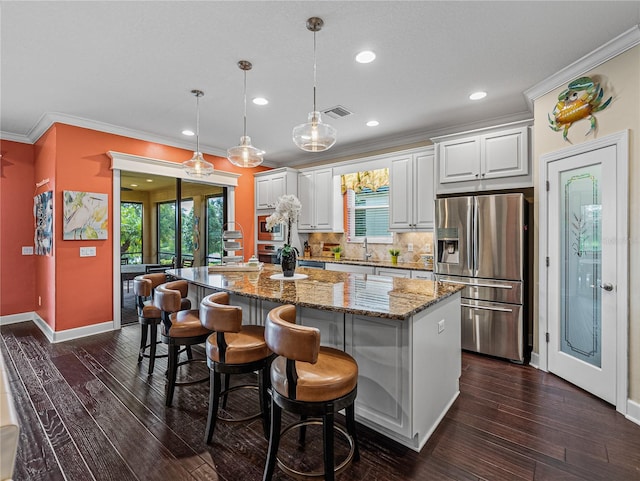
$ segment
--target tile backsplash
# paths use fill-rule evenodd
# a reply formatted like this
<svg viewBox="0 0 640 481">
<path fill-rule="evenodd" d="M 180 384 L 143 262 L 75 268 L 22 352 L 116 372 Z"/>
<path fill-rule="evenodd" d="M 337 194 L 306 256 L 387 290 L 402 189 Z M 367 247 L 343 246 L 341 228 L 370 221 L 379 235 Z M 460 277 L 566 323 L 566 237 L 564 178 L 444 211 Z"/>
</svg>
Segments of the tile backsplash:
<svg viewBox="0 0 640 481">
<path fill-rule="evenodd" d="M 400 250 L 399 262 L 415 262 L 420 261 L 420 256 L 424 254 L 433 254 L 433 232 L 412 232 L 410 233 L 393 233 L 393 244 L 385 244 L 369 243 L 368 248 L 372 256 L 370 260 L 375 261 L 386 261 L 390 260 L 389 249 L 395 248 Z M 331 233 L 313 233 L 308 235 L 308 239 L 301 240 L 308 240 L 312 256 L 316 257 L 333 255 L 322 248 L 324 244 L 342 245 L 342 256 L 345 258 L 362 259 L 364 254 L 363 243 L 347 243 L 345 234 Z M 409 244 L 413 244 L 413 251 L 409 252 Z"/>
</svg>

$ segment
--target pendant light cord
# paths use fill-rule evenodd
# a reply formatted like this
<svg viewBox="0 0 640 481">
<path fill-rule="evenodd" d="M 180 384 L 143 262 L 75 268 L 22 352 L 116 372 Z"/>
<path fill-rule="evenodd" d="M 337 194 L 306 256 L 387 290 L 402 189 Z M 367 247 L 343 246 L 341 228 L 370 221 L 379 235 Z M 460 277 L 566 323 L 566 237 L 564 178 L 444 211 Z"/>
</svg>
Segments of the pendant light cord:
<svg viewBox="0 0 640 481">
<path fill-rule="evenodd" d="M 194 95 L 196 95 L 197 103 L 196 126 L 196 145 L 197 143 L 196 151 L 200 153 L 199 144 L 199 99 L 201 95 L 199 92 Z"/>
<path fill-rule="evenodd" d="M 247 137 L 246 136 L 247 126 L 247 113 L 246 115 L 247 109 L 247 94 L 246 96 L 247 88 L 247 75 L 246 70 L 243 70 L 244 74 L 244 110 L 243 131 L 243 136 Z"/>
<path fill-rule="evenodd" d="M 314 78 L 313 85 L 313 112 L 317 111 L 316 110 L 316 72 L 317 68 L 316 55 L 316 31 L 313 31 L 314 59 L 314 67 L 313 74 Z"/>
</svg>

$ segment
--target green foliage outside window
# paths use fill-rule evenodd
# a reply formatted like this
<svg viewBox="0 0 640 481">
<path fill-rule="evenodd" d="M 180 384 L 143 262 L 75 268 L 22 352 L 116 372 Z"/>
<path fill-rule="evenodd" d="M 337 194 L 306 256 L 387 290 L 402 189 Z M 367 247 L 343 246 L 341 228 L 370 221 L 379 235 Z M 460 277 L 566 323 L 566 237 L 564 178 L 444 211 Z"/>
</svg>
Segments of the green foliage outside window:
<svg viewBox="0 0 640 481">
<path fill-rule="evenodd" d="M 121 253 L 121 257 L 128 259 L 128 263 L 142 263 L 142 231 L 143 209 L 143 204 L 135 202 L 122 202 L 120 212 L 121 231 L 120 235 Z"/>
</svg>

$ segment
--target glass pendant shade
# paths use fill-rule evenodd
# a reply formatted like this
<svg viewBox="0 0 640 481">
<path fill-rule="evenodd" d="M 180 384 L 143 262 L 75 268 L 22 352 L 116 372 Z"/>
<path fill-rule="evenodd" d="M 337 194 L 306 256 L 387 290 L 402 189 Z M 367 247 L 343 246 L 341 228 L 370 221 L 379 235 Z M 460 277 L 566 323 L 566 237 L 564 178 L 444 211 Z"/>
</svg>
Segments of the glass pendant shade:
<svg viewBox="0 0 640 481">
<path fill-rule="evenodd" d="M 246 109 L 246 72 L 252 69 L 252 63 L 246 60 L 240 60 L 237 65 L 244 73 L 244 96 L 243 135 L 240 139 L 240 144 L 227 150 L 227 158 L 233 165 L 244 168 L 250 168 L 260 165 L 263 161 L 263 156 L 265 152 L 251 145 L 251 138 L 246 133 L 246 124 L 247 120 Z"/>
<path fill-rule="evenodd" d="M 260 165 L 263 161 L 264 151 L 261 150 L 251 145 L 251 140 L 249 136 L 243 135 L 240 140 L 240 145 L 227 149 L 228 156 L 228 160 L 233 164 L 239 167 L 249 168 Z"/>
<path fill-rule="evenodd" d="M 293 132 L 293 142 L 301 149 L 310 152 L 321 152 L 330 148 L 335 144 L 337 137 L 337 130 L 330 125 L 322 122 L 320 112 L 314 111 L 309 113 L 308 122 L 294 127 Z"/>
<path fill-rule="evenodd" d="M 210 176 L 214 171 L 214 166 L 203 158 L 199 148 L 199 98 L 204 95 L 203 91 L 194 89 L 190 92 L 196 97 L 197 106 L 196 121 L 196 150 L 192 158 L 186 161 L 182 162 L 182 167 L 190 177 L 200 178 Z"/>
<path fill-rule="evenodd" d="M 187 174 L 191 176 L 196 178 L 209 176 L 214 172 L 214 168 L 212 164 L 208 162 L 203 158 L 202 153 L 196 151 L 191 159 L 183 162 L 182 165 Z"/>
<path fill-rule="evenodd" d="M 308 116 L 308 122 L 294 127 L 292 134 L 293 141 L 298 147 L 304 151 L 311 152 L 321 152 L 329 149 L 335 144 L 337 137 L 337 130 L 330 125 L 322 122 L 320 113 L 316 108 L 316 93 L 317 89 L 316 80 L 316 72 L 317 68 L 316 57 L 316 33 L 321 30 L 324 23 L 322 19 L 318 17 L 312 17 L 307 20 L 306 26 L 309 31 L 313 32 L 314 36 L 313 61 L 313 109 Z"/>
</svg>

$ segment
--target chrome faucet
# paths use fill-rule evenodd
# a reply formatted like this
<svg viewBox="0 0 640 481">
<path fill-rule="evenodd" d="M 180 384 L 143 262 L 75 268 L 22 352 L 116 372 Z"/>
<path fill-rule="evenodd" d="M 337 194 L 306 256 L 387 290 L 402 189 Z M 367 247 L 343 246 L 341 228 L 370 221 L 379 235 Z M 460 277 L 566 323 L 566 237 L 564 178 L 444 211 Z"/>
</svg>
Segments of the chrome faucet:
<svg viewBox="0 0 640 481">
<path fill-rule="evenodd" d="M 368 241 L 366 236 L 364 239 L 363 249 L 364 247 L 364 255 L 363 257 L 365 261 L 369 260 L 372 256 L 372 255 L 368 250 Z"/>
</svg>

